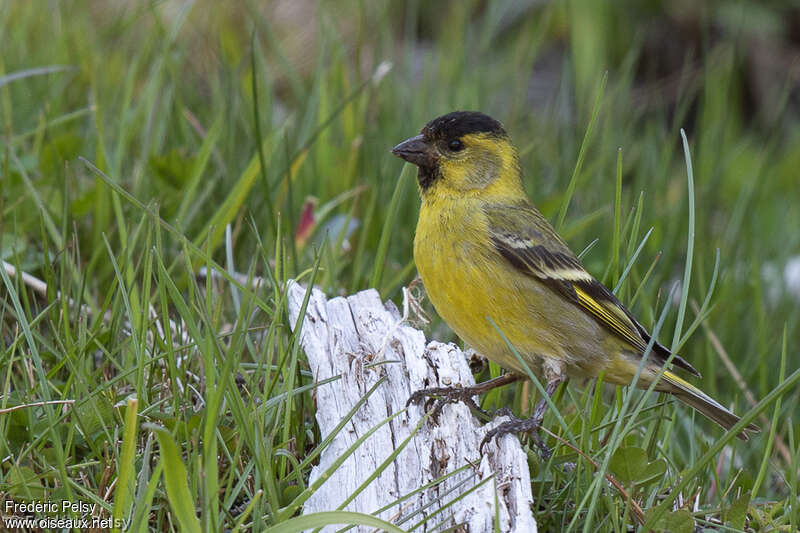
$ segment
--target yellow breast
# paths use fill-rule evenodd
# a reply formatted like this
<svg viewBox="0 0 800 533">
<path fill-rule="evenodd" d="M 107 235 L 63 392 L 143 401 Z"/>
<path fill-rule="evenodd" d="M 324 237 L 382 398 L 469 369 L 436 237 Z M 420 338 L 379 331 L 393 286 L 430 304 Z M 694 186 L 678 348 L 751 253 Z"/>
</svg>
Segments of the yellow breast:
<svg viewBox="0 0 800 533">
<path fill-rule="evenodd" d="M 453 199 L 444 198 L 423 202 L 414 243 L 414 254 L 417 267 L 429 297 L 438 313 L 460 338 L 484 356 L 511 370 L 525 372 L 489 318 L 490 317 L 535 371 L 541 356 L 562 358 L 562 342 L 556 329 L 551 327 L 536 301 L 547 288 L 521 276 L 493 249 L 489 238 L 487 221 L 478 203 L 463 198 Z"/>
</svg>

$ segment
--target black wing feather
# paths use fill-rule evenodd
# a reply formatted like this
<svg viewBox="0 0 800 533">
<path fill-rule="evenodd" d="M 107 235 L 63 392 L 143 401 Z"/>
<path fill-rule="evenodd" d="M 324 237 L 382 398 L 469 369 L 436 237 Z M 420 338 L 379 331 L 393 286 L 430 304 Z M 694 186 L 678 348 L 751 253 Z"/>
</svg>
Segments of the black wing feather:
<svg viewBox="0 0 800 533">
<path fill-rule="evenodd" d="M 490 235 L 495 249 L 514 267 L 527 275 L 534 277 L 588 313 L 601 325 L 643 353 L 652 337 L 647 331 L 609 290 L 588 273 L 578 259 L 550 225 L 533 207 L 529 205 L 514 205 L 490 206 L 484 209 L 490 223 Z M 657 362 L 663 364 L 672 353 L 655 340 L 651 352 Z M 673 364 L 699 377 L 699 372 L 688 362 L 676 354 L 672 360 Z"/>
</svg>

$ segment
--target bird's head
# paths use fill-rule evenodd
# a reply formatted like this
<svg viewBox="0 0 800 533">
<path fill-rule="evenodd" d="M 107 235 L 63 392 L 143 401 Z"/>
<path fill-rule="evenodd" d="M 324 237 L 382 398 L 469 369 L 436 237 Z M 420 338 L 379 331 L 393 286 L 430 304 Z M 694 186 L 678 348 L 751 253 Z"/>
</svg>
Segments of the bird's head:
<svg viewBox="0 0 800 533">
<path fill-rule="evenodd" d="M 451 193 L 456 194 L 518 194 L 522 189 L 517 153 L 504 128 L 498 121 L 480 112 L 456 111 L 432 120 L 422 129 L 420 134 L 399 144 L 392 149 L 392 153 L 419 167 L 418 180 L 422 196 Z"/>
</svg>

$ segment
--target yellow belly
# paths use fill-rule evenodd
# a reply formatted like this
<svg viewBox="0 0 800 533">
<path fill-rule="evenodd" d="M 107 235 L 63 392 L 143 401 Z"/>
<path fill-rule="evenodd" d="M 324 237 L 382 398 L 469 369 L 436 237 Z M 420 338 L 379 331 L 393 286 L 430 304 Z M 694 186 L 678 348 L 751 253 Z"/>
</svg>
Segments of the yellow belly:
<svg viewBox="0 0 800 533">
<path fill-rule="evenodd" d="M 498 331 L 500 330 L 529 364 L 538 365 L 537 355 L 558 356 L 559 348 L 554 333 L 537 327 L 537 317 L 529 315 L 530 302 L 525 302 L 537 296 L 517 287 L 511 267 L 497 261 L 498 255 L 490 247 L 486 222 L 477 206 L 473 209 L 464 201 L 431 209 L 422 208 L 415 238 L 414 254 L 417 267 L 431 301 L 439 314 L 460 338 L 484 356 L 511 370 L 522 372 L 522 367 Z"/>
<path fill-rule="evenodd" d="M 479 207 L 461 199 L 457 202 L 441 202 L 433 206 L 422 204 L 414 245 L 415 261 L 427 293 L 437 312 L 459 337 L 481 354 L 512 371 L 524 373 L 524 369 L 498 330 L 499 329 L 534 373 L 541 375 L 542 364 L 549 359 L 562 363 L 570 376 L 595 376 L 606 370 L 606 379 L 611 382 L 628 383 L 636 369 L 635 361 L 621 352 L 617 341 L 601 326 L 572 303 L 557 296 L 553 290 L 540 282 L 519 272 L 494 250 L 489 239 L 487 223 Z"/>
</svg>

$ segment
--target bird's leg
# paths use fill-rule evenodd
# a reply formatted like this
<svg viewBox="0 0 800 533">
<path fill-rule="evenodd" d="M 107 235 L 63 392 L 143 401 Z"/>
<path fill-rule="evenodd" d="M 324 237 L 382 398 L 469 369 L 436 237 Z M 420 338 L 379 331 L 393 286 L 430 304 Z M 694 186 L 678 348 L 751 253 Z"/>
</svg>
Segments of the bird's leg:
<svg viewBox="0 0 800 533">
<path fill-rule="evenodd" d="M 484 445 L 493 439 L 509 433 L 527 432 L 540 450 L 542 458 L 546 460 L 551 456 L 551 451 L 545 444 L 539 435 L 538 430 L 541 425 L 547 406 L 547 398 L 542 398 L 537 404 L 531 417 L 526 419 L 520 419 L 515 416 L 508 410 L 503 410 L 503 414 L 507 415 L 512 419 L 498 425 L 498 426 L 487 432 L 479 447 L 482 451 Z M 547 396 L 551 399 L 559 385 L 564 381 L 565 376 L 561 368 L 554 369 L 546 369 L 546 373 L 548 380 L 545 389 Z"/>
<path fill-rule="evenodd" d="M 466 404 L 471 408 L 480 412 L 486 414 L 474 401 L 473 397 L 481 394 L 498 387 L 523 379 L 522 375 L 511 373 L 507 373 L 500 376 L 469 387 L 442 387 L 422 389 L 412 393 L 408 400 L 406 406 L 418 402 L 427 397 L 437 397 L 437 399 L 432 415 L 436 418 L 444 405 L 451 403 L 462 402 Z"/>
</svg>

